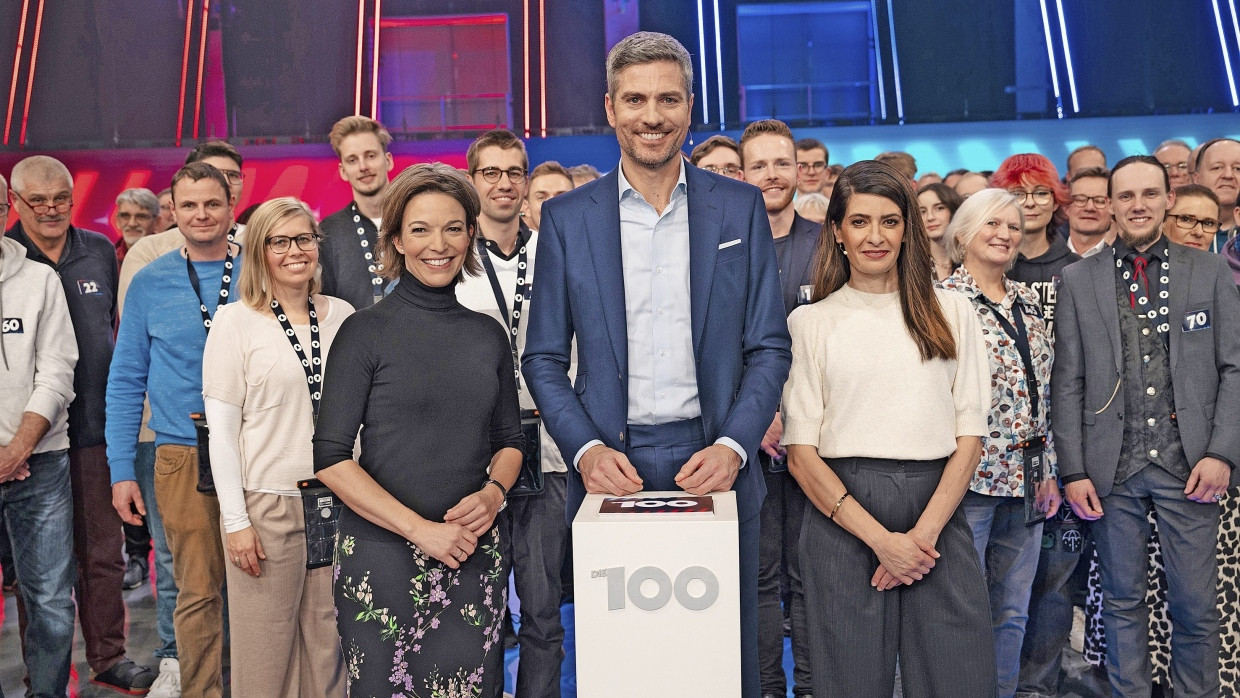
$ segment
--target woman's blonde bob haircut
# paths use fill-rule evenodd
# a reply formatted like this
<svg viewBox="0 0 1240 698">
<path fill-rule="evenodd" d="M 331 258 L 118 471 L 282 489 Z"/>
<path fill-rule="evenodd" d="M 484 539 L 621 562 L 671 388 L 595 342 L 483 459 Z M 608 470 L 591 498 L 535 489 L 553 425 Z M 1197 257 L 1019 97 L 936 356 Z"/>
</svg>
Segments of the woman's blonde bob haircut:
<svg viewBox="0 0 1240 698">
<path fill-rule="evenodd" d="M 1017 197 L 1003 189 L 987 188 L 972 195 L 963 202 L 952 218 L 946 231 L 948 252 L 952 260 L 959 264 L 963 264 L 966 250 L 983 227 L 1002 211 L 1008 208 L 1014 208 L 1019 215 L 1022 234 L 1024 229 L 1024 213 Z M 1004 270 L 1010 270 L 1017 256 L 1013 256 Z"/>
<path fill-rule="evenodd" d="M 255 310 L 266 311 L 274 300 L 272 275 L 266 257 L 266 241 L 273 235 L 275 230 L 291 218 L 305 217 L 310 232 L 322 239 L 320 229 L 309 207 L 303 202 L 293 197 L 283 197 L 264 202 L 253 212 L 247 224 L 242 245 L 242 266 L 240 274 L 240 290 L 241 300 Z M 318 263 L 316 254 L 315 272 L 310 282 L 309 293 L 314 294 L 320 290 L 321 267 Z"/>
</svg>

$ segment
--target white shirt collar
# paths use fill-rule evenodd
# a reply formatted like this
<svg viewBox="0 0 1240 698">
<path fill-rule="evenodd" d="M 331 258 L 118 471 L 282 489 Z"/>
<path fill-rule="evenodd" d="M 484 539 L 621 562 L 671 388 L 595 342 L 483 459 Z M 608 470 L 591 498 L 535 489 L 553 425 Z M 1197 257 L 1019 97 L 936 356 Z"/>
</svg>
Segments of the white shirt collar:
<svg viewBox="0 0 1240 698">
<path fill-rule="evenodd" d="M 625 176 L 623 171 L 622 162 L 617 167 L 619 179 L 619 200 L 623 201 L 630 192 L 634 195 L 642 196 L 630 183 Z M 676 186 L 674 189 L 673 196 L 675 195 L 676 190 L 686 191 L 687 189 L 685 161 L 683 157 L 680 157 L 678 152 L 677 156 L 680 163 L 679 173 Z"/>
</svg>

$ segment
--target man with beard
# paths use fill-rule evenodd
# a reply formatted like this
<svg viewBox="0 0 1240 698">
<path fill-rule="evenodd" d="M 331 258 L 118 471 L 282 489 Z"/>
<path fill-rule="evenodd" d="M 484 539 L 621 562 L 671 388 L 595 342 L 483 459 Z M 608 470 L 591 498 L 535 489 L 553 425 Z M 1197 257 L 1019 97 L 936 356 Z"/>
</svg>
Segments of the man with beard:
<svg viewBox="0 0 1240 698">
<path fill-rule="evenodd" d="M 115 245 L 118 262 L 122 262 L 129 249 L 141 239 L 154 233 L 158 230 L 156 226 L 161 213 L 159 199 L 147 188 L 132 188 L 122 191 L 116 200 L 115 225 L 119 235 Z"/>
<path fill-rule="evenodd" d="M 538 221 L 543 202 L 560 190 L 572 190 L 572 177 L 557 163 L 545 163 L 536 168 L 537 184 L 528 174 L 528 157 L 523 143 L 507 129 L 494 129 L 475 139 L 466 153 L 469 175 L 480 198 L 477 244 L 484 275 L 468 276 L 455 287 L 458 300 L 467 308 L 495 317 L 510 340 L 516 366 L 526 345 L 529 313 L 535 308 L 529 296 L 534 285 L 539 233 L 525 226 L 518 214 L 528 186 L 539 186 L 540 198 L 537 208 L 531 208 L 531 219 Z M 510 499 L 504 516 L 511 527 L 510 541 L 513 579 L 520 603 L 519 664 L 516 680 L 516 696 L 547 696 L 560 694 L 564 631 L 560 618 L 561 568 L 568 548 L 569 529 L 564 516 L 568 477 L 566 463 L 545 429 L 539 429 L 540 465 L 544 484 L 542 492 Z M 527 385 L 516 375 L 521 409 L 528 416 L 536 407 Z"/>
<path fill-rule="evenodd" d="M 1051 389 L 1060 472 L 1072 511 L 1091 523 L 1100 566 L 1109 678 L 1114 695 L 1147 696 L 1152 692 L 1147 596 L 1149 506 L 1156 511 L 1167 580 L 1172 630 L 1171 678 L 1177 696 L 1219 696 L 1220 619 L 1216 594 L 1218 575 L 1216 549 L 1221 501 L 1228 487 L 1238 484 L 1234 466 L 1240 462 L 1240 431 L 1234 418 L 1240 409 L 1240 298 L 1225 262 L 1216 255 L 1169 243 L 1160 226 L 1173 199 L 1166 170 L 1153 156 L 1131 156 L 1120 161 L 1111 173 L 1109 191 L 1119 234 L 1110 254 L 1102 252 L 1064 269 Z"/>
<path fill-rule="evenodd" d="M 781 571 L 786 563 L 789 593 L 789 612 L 794 665 L 795 695 L 813 695 L 809 669 L 808 640 L 798 552 L 800 526 L 807 500 L 795 479 L 787 471 L 786 456 L 780 444 L 784 429 L 778 412 L 762 440 L 758 458 L 767 486 L 767 495 L 762 504 L 758 578 L 758 649 L 763 697 L 787 695 L 786 678 L 783 666 L 783 614 L 781 610 Z M 797 180 L 794 139 L 785 123 L 772 119 L 751 123 L 742 134 L 740 146 L 745 180 L 761 190 L 774 241 L 785 312 L 789 315 L 798 305 L 809 302 L 814 281 L 812 263 L 822 226 L 801 217 L 792 206 Z"/>
<path fill-rule="evenodd" d="M 392 139 L 385 127 L 376 120 L 362 116 L 349 116 L 338 121 L 331 130 L 329 140 L 339 159 L 339 176 L 352 187 L 353 200 L 343 209 L 323 219 L 320 226 L 324 238 L 320 245 L 320 261 L 322 269 L 322 293 L 343 299 L 359 310 L 370 306 L 382 297 L 385 283 L 381 275 L 376 245 L 381 222 L 383 195 L 387 188 L 394 161 L 387 148 Z"/>
<path fill-rule="evenodd" d="M 669 35 L 640 31 L 620 41 L 608 54 L 605 108 L 622 150 L 619 166 L 605 176 L 549 201 L 543 208 L 538 280 L 522 369 L 549 431 L 570 463 L 567 513 L 575 516 L 586 492 L 629 495 L 642 490 L 682 490 L 698 495 L 734 489 L 738 508 L 739 538 L 742 696 L 760 696 L 757 656 L 757 573 L 759 514 L 766 487 L 756 453 L 776 411 L 792 359 L 769 221 L 758 189 L 685 163 L 681 150 L 692 120 L 692 62 L 686 49 Z M 574 336 L 580 368 L 575 384 L 569 380 Z"/>
</svg>

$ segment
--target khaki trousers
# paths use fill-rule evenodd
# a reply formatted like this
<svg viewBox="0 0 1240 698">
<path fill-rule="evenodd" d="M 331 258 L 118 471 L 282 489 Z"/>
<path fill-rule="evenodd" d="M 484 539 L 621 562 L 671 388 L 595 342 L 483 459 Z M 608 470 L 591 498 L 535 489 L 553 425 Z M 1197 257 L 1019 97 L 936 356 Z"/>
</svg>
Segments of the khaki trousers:
<svg viewBox="0 0 1240 698">
<path fill-rule="evenodd" d="M 189 446 L 167 444 L 156 447 L 155 488 L 159 512 L 163 521 L 167 542 L 173 557 L 173 574 L 179 590 L 174 620 L 181 675 L 182 694 L 188 698 L 220 698 L 222 690 L 223 601 L 221 591 L 224 580 L 224 556 L 219 534 L 220 510 L 216 496 L 199 493 L 196 488 L 198 477 L 197 448 Z"/>
<path fill-rule="evenodd" d="M 233 696 L 261 696 L 269 698 L 298 698 L 302 696 L 341 698 L 345 696 L 344 666 L 335 619 L 332 566 L 306 570 L 307 553 L 302 498 L 257 492 L 245 492 L 246 509 L 267 559 L 260 561 L 260 576 L 254 578 L 229 561 L 226 566 L 231 643 L 231 690 Z M 221 530 L 227 553 L 227 535 Z"/>
</svg>

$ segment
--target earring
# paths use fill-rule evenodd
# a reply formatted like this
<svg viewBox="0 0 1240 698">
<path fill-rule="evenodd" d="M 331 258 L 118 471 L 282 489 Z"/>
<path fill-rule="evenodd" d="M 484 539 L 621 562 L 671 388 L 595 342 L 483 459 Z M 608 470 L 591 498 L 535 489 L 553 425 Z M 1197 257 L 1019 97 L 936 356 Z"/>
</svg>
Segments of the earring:
<svg viewBox="0 0 1240 698">
<path fill-rule="evenodd" d="M 837 242 L 836 243 L 840 250 L 843 255 L 847 256 L 847 251 L 842 241 L 837 240 Z"/>
</svg>

